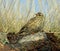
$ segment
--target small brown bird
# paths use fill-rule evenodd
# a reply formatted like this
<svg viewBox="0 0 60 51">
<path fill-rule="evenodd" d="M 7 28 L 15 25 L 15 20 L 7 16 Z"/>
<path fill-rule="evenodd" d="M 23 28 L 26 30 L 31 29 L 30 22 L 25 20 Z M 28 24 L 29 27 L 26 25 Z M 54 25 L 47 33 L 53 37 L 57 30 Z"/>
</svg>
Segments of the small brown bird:
<svg viewBox="0 0 60 51">
<path fill-rule="evenodd" d="M 27 23 L 27 25 L 26 23 L 18 33 L 21 37 L 23 35 L 24 36 L 28 34 L 32 34 L 36 33 L 40 31 L 42 31 L 42 30 L 44 26 L 44 18 L 45 18 L 43 14 L 39 12 L 38 12 L 35 17 L 31 18 Z"/>
</svg>

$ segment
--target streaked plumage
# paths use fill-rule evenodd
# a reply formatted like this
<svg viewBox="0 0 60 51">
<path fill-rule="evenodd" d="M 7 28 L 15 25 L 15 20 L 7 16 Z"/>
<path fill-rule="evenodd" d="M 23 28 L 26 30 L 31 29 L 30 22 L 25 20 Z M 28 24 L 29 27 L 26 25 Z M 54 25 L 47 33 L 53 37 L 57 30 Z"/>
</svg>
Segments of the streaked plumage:
<svg viewBox="0 0 60 51">
<path fill-rule="evenodd" d="M 22 35 L 27 34 L 37 33 L 37 32 L 42 30 L 44 26 L 44 15 L 42 13 L 38 12 L 35 17 L 31 18 L 27 23 L 28 24 L 25 24 L 19 32 L 18 34 Z"/>
</svg>

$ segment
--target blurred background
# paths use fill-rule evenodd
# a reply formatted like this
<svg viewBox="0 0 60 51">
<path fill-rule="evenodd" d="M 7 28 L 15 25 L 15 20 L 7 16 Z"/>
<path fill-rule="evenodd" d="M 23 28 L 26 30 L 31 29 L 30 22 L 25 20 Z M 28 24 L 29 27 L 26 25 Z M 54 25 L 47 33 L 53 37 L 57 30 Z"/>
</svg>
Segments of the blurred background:
<svg viewBox="0 0 60 51">
<path fill-rule="evenodd" d="M 22 28 L 24 24 L 25 25 L 28 21 L 30 19 L 37 13 L 39 12 L 43 13 L 45 17 L 45 21 L 44 30 L 48 32 L 50 31 L 55 32 L 60 32 L 60 0 L 0 0 L 0 32 L 7 32 L 5 33 L 12 32 L 18 32 L 21 28 L 21 26 Z"/>
</svg>

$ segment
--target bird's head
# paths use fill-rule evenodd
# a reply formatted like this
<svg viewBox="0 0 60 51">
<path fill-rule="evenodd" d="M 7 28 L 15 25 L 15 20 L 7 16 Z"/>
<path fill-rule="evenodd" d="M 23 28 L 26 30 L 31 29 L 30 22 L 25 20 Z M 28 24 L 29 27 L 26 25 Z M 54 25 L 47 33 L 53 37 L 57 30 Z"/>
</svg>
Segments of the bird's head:
<svg viewBox="0 0 60 51">
<path fill-rule="evenodd" d="M 40 12 L 39 12 L 35 15 L 38 16 L 42 16 L 44 15 Z"/>
</svg>

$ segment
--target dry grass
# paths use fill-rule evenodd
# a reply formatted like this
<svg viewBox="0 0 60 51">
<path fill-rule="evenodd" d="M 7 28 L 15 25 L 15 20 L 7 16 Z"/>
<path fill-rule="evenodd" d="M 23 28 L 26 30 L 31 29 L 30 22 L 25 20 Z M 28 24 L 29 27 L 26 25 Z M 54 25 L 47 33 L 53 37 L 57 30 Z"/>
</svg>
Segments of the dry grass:
<svg viewBox="0 0 60 51">
<path fill-rule="evenodd" d="M 8 0 L 3 1 L 5 0 L 0 0 L 0 32 L 18 32 L 23 25 L 31 18 L 32 18 L 32 17 L 35 12 L 35 6 L 36 8 L 34 1 L 34 0 L 31 1 L 31 0 L 28 1 L 28 0 L 26 0 L 27 2 L 26 1 L 26 5 L 20 3 L 20 0 L 12 0 L 14 1 L 10 0 L 6 1 Z M 60 14 L 59 3 L 58 5 L 57 0 L 52 0 L 54 1 L 50 0 L 46 0 L 43 2 L 46 3 L 46 1 L 47 1 L 49 8 L 47 9 L 46 16 L 46 20 L 45 18 L 46 22 L 44 28 L 45 31 L 49 31 L 50 30 L 54 32 L 59 32 L 60 30 L 59 26 L 60 28 L 60 22 L 59 24 L 60 20 L 59 16 L 60 18 L 59 12 Z M 39 5 L 40 9 L 40 11 L 44 13 L 43 7 L 46 6 L 42 3 L 43 1 L 42 0 L 38 0 Z M 31 4 L 31 9 L 30 7 Z M 21 12 L 22 9 L 22 14 Z M 25 8 L 25 6 L 26 6 L 26 7 Z M 48 25 L 48 26 L 47 27 L 47 25 Z"/>
</svg>

